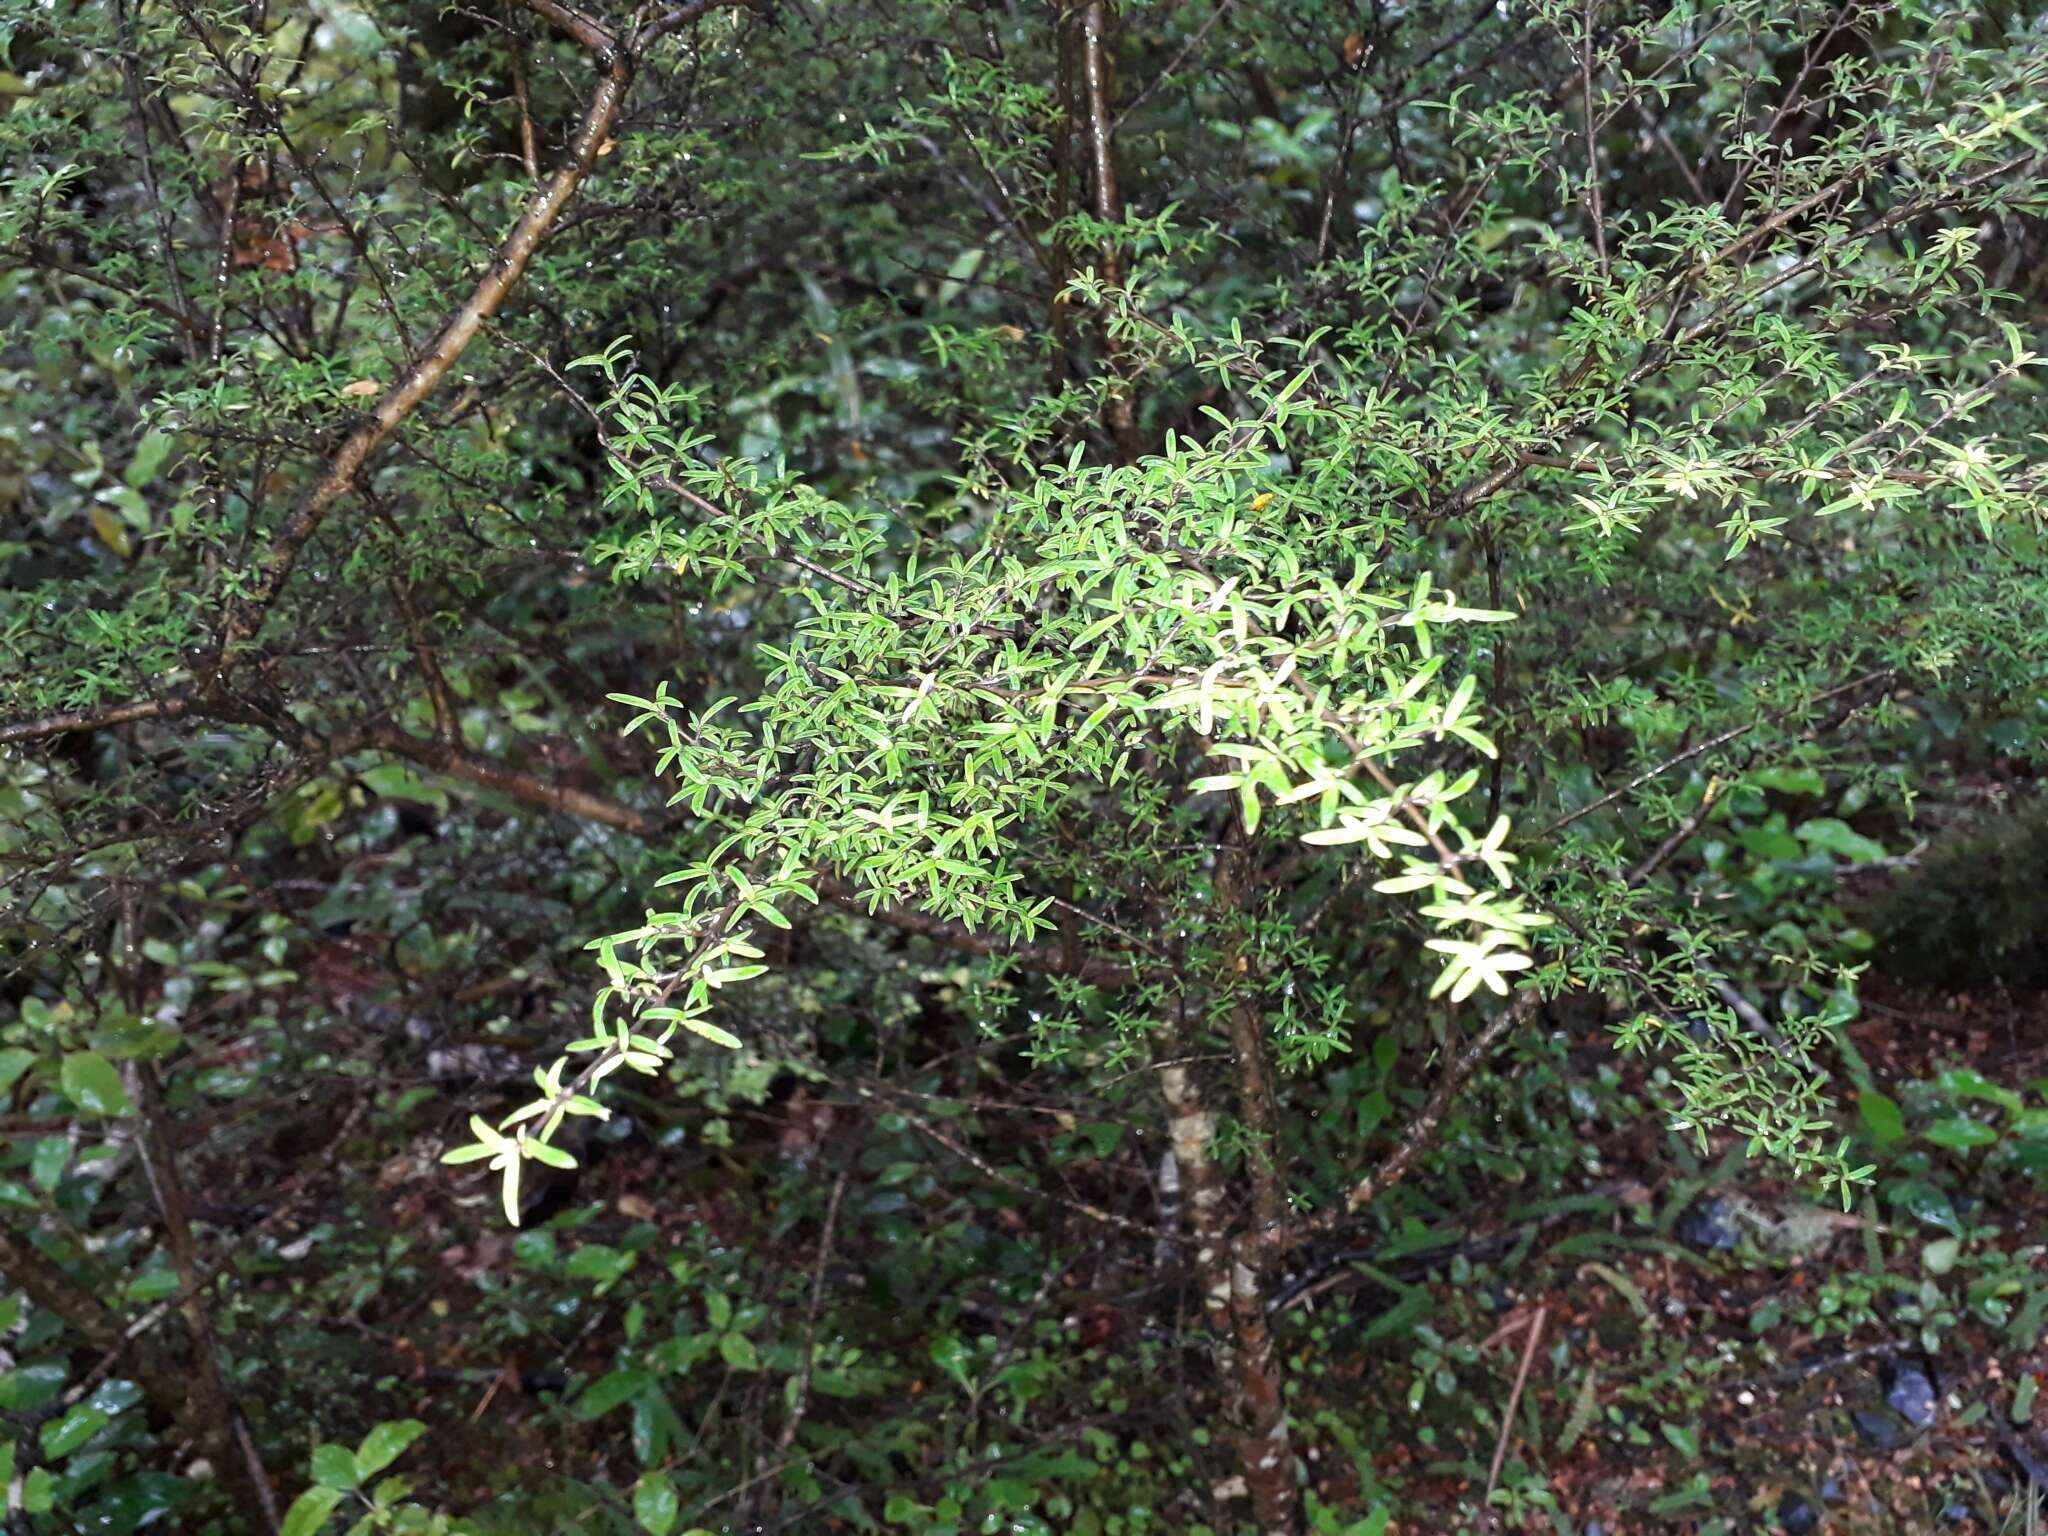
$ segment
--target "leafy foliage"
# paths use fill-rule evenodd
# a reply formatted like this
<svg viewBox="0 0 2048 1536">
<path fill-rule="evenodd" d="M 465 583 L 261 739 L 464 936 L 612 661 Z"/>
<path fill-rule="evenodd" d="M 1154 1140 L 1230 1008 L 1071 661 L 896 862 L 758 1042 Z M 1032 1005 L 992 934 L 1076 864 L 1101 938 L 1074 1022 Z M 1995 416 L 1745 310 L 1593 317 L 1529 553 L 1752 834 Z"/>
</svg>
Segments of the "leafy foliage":
<svg viewBox="0 0 2048 1536">
<path fill-rule="evenodd" d="M 1905 1321 L 2040 1322 L 2023 1263 L 1945 1192 L 1951 1177 L 2039 1178 L 2038 1092 L 1946 1064 L 1881 1084 L 1853 1042 L 1872 959 L 1945 946 L 2021 985 L 2035 935 L 2034 822 L 1923 848 L 1918 812 L 1981 773 L 2033 775 L 2048 743 L 2041 394 L 2048 35 L 2036 11 L 1936 4 L 1492 5 L 1465 16 L 1334 3 L 575 7 L 96 0 L 66 13 L 0 0 L 0 568 L 0 948 L 0 1223 L 10 1487 L 23 1519 L 121 1530 L 253 1510 L 280 1529 L 497 1529 L 746 1527 L 1192 1529 L 1382 1530 L 1398 1496 L 1319 1374 L 1344 1352 L 1288 1311 L 1346 1253 L 1392 1298 L 1361 1345 L 1402 1349 L 1410 1415 L 1450 1398 L 1481 1352 L 1438 1329 L 1431 1281 L 1394 1273 L 1432 1228 L 1484 1221 L 1507 1188 L 1623 1214 L 1578 1126 L 1632 1125 L 1697 1188 L 1732 1155 L 1934 1228 Z M 398 1383 L 472 1368 L 420 1356 L 408 1330 L 445 1270 L 502 1384 L 515 1349 L 556 1353 L 535 1422 L 588 1460 L 385 1474 L 426 1423 Z M 1680 1458 L 1667 1515 L 1707 1499 L 1702 1407 L 1666 1389 L 1688 1366 L 1676 1344 L 1639 1383 L 1589 1357 L 1552 1393 L 1566 1443 L 1635 1436 Z M 1513 1520 L 1558 1510 L 1517 1386 L 1469 1480 Z M 1086 1257 L 1154 1311 L 1133 1333 L 1064 1298 Z M 274 1372 L 294 1350 L 354 1385 L 343 1408 Z M 1619 1255 L 1588 1241 L 1586 1271 L 1652 1321 Z M 206 1194 L 279 1169 L 260 1216 Z M 306 1316 L 398 1356 L 364 1366 Z M 1871 1279 L 1829 1315 L 1876 1319 Z M 430 1262 L 391 1204 L 447 1241 Z M 1628 1217 L 1666 1242 L 1680 1207 Z"/>
</svg>

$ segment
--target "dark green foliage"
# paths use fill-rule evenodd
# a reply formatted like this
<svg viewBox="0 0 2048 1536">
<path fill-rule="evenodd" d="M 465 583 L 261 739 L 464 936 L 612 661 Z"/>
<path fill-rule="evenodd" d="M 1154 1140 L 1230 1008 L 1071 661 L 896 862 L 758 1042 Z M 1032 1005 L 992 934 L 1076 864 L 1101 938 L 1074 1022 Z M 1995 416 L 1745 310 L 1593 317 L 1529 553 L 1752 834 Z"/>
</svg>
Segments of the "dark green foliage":
<svg viewBox="0 0 2048 1536">
<path fill-rule="evenodd" d="M 2013 807 L 1977 814 L 1933 837 L 1919 859 L 1895 874 L 1872 906 L 1870 924 L 1879 942 L 1878 956 L 1887 972 L 1906 980 L 1960 990 L 1988 987 L 2035 988 L 2048 982 L 2048 807 L 2033 798 Z"/>
<path fill-rule="evenodd" d="M 1748 1519 L 1780 1490 L 1729 1451 L 1711 1385 L 1783 1370 L 1786 1333 L 2022 1361 L 2044 1317 L 2032 1211 L 2048 1129 L 2032 1067 L 1907 1057 L 1860 1001 L 1872 965 L 1960 964 L 1968 988 L 2043 980 L 2042 815 L 1916 847 L 1919 807 L 1984 767 L 2021 779 L 2048 761 L 2043 339 L 2048 306 L 2048 15 L 1937 0 L 1431 6 L 1279 0 L 428 5 L 404 0 L 0 0 L 0 1232 L 0 1409 L 13 1530 L 855 1531 L 1374 1536 L 1385 1530 Z M 1572 1475 L 1587 1454 L 1658 1460 L 1659 1489 L 1616 1512 Z M 1703 1256 L 1684 1213 L 1712 1206 L 1728 1235 Z"/>
</svg>

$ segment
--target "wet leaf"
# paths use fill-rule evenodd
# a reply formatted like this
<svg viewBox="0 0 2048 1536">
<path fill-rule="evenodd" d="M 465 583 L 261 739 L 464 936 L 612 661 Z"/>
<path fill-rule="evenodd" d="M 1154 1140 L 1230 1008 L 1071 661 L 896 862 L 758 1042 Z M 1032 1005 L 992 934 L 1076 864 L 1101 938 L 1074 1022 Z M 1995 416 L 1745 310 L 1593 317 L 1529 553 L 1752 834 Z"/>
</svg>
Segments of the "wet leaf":
<svg viewBox="0 0 2048 1536">
<path fill-rule="evenodd" d="M 650 1471 L 641 1477 L 633 1495 L 634 1518 L 650 1536 L 669 1536 L 679 1519 L 680 1503 L 676 1488 L 665 1473 Z"/>
<path fill-rule="evenodd" d="M 1908 1179 L 1893 1182 L 1885 1189 L 1886 1200 L 1909 1215 L 1927 1224 L 1949 1232 L 1958 1231 L 1958 1224 L 1953 1207 L 1946 1194 L 1936 1186 L 1924 1180 Z"/>
<path fill-rule="evenodd" d="M 1955 1115 L 1931 1125 L 1924 1133 L 1925 1140 L 1948 1149 L 1966 1150 L 1991 1145 L 1999 1139 L 1998 1132 L 1991 1127 L 1966 1115 Z"/>
<path fill-rule="evenodd" d="M 353 1489 L 360 1481 L 355 1456 L 342 1445 L 324 1444 L 314 1450 L 311 1460 L 312 1473 L 317 1483 L 323 1486 L 343 1490 Z"/>
<path fill-rule="evenodd" d="M 426 1431 L 426 1425 L 418 1420 L 409 1419 L 379 1424 L 368 1433 L 353 1456 L 358 1477 L 367 1480 L 387 1467 Z"/>
<path fill-rule="evenodd" d="M 280 1529 L 280 1536 L 311 1536 L 320 1529 L 344 1496 L 344 1490 L 326 1486 L 316 1486 L 308 1489 L 296 1499 L 288 1511 Z"/>
<path fill-rule="evenodd" d="M 116 1070 L 107 1059 L 96 1052 L 73 1052 L 65 1057 L 61 1071 L 61 1085 L 66 1096 L 81 1110 L 91 1114 L 113 1117 L 129 1114 L 131 1107 Z"/>
<path fill-rule="evenodd" d="M 108 1414 L 89 1404 L 81 1403 L 74 1406 L 60 1417 L 44 1425 L 39 1435 L 44 1455 L 49 1460 L 58 1460 L 84 1445 L 110 1422 Z"/>
</svg>

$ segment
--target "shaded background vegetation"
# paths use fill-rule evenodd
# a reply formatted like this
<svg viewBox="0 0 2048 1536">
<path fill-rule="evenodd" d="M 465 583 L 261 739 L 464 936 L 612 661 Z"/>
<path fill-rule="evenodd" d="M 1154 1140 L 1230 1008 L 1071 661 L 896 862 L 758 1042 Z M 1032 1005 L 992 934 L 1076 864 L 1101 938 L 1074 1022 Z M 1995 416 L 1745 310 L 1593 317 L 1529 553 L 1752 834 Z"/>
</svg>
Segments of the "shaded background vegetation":
<svg viewBox="0 0 2048 1536">
<path fill-rule="evenodd" d="M 1426 7 L 1282 0 L 1202 5 L 760 5 L 582 16 L 553 5 L 0 4 L 0 570 L 0 1137 L 0 1384 L 11 1530 L 334 1529 L 916 1531 L 1816 1530 L 2021 1529 L 2048 1456 L 2032 1432 L 2047 1296 L 2037 1235 L 2048 1149 L 2037 771 L 2047 730 L 2037 381 L 2048 245 L 2041 190 L 2048 28 L 2032 6 Z M 593 939 L 640 924 L 660 881 L 718 843 L 613 695 L 756 696 L 835 586 L 829 572 L 713 584 L 658 559 L 692 507 L 620 494 L 620 420 L 591 354 L 623 362 L 726 454 L 872 528 L 874 573 L 972 544 L 1048 468 L 1142 466 L 1272 408 L 1269 370 L 1314 365 L 1331 401 L 1387 400 L 1387 447 L 1327 473 L 1390 593 L 1426 575 L 1515 621 L 1445 633 L 1454 668 L 1477 677 L 1497 757 L 1444 755 L 1519 832 L 1525 880 L 1562 919 L 1500 1048 L 1452 1103 L 1461 1046 L 1505 1009 L 1433 999 L 1429 926 L 1355 867 L 1272 842 L 1248 857 L 1274 1120 L 1259 1126 L 1229 1019 L 1200 1012 L 1172 1050 L 1132 1024 L 1105 977 L 1207 902 L 1236 821 L 1180 739 L 1119 794 L 1064 804 L 1024 863 L 1068 915 L 1030 949 L 843 871 L 713 1016 L 740 1048 L 696 1044 L 563 1135 L 576 1167 L 530 1166 L 508 1228 L 494 1186 L 438 1161 L 588 1027 Z M 1211 1096 L 1230 1230 L 1252 1230 L 1259 1169 L 1282 1165 L 1295 1209 L 1326 1213 L 1394 1158 L 1407 1178 L 1259 1268 L 1298 1505 L 1253 1485 L 1244 1324 L 1206 1320 L 1159 1065 Z M 1801 472 L 1826 448 L 1869 471 L 1861 502 Z M 1275 527 L 1327 507 L 1276 473 Z M 1825 1156 L 1867 1172 L 1843 1208 L 1817 1181 Z M 450 321 L 510 272 L 456 346 Z M 1779 1161 L 1745 1159 L 1751 1113 Z"/>
</svg>

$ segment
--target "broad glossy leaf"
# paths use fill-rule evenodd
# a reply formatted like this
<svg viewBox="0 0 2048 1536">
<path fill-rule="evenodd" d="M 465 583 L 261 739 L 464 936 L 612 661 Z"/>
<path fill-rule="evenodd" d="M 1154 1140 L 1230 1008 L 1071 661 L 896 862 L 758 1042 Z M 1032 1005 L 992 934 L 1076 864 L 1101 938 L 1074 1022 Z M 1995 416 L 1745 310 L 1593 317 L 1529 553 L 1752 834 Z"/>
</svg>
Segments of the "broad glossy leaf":
<svg viewBox="0 0 2048 1536">
<path fill-rule="evenodd" d="M 66 1055 L 61 1069 L 60 1080 L 65 1095 L 80 1109 L 86 1113 L 110 1117 L 127 1115 L 131 1107 L 117 1071 L 107 1059 L 96 1052 L 82 1051 Z"/>
<path fill-rule="evenodd" d="M 641 1528 L 652 1536 L 670 1536 L 680 1516 L 680 1500 L 674 1485 L 666 1474 L 658 1471 L 650 1471 L 643 1475 L 636 1486 L 633 1497 L 634 1516 Z"/>
</svg>

